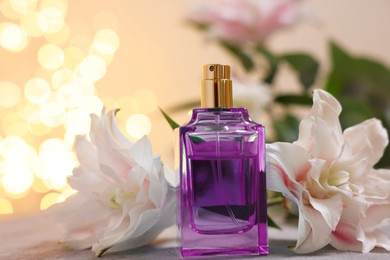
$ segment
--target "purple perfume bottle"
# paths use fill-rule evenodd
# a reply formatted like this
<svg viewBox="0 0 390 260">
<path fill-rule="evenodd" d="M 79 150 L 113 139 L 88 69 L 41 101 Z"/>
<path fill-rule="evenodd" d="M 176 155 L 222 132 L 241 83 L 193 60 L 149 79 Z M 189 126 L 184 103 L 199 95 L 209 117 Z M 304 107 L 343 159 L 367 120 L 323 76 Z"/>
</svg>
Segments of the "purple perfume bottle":
<svg viewBox="0 0 390 260">
<path fill-rule="evenodd" d="M 202 108 L 194 109 L 191 120 L 185 125 L 180 128 L 180 176 L 178 220 L 180 235 L 181 253 L 183 257 L 200 256 L 254 255 L 268 255 L 266 190 L 265 171 L 265 144 L 264 127 L 252 121 L 245 108 L 232 108 L 232 82 L 230 78 L 230 67 L 226 65 L 211 64 L 203 66 L 202 95 Z"/>
</svg>

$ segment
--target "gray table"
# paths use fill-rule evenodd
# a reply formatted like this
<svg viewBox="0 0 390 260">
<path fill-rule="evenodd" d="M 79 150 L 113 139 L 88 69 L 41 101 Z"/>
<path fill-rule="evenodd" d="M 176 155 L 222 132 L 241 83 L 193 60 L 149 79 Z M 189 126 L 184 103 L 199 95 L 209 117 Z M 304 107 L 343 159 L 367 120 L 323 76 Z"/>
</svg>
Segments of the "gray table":
<svg viewBox="0 0 390 260">
<path fill-rule="evenodd" d="M 61 259 L 97 259 L 92 251 L 88 250 L 78 251 L 64 248 L 61 244 L 57 243 L 58 235 L 48 220 L 41 217 L 41 215 L 34 215 L 5 220 L 0 221 L 0 259 Z M 287 257 L 298 259 L 386 259 L 390 259 L 390 254 L 386 251 L 378 249 L 370 253 L 366 254 L 351 252 L 343 252 L 335 250 L 329 246 L 313 254 L 305 255 L 298 255 L 288 249 L 287 246 L 295 244 L 296 228 L 294 225 L 284 225 L 282 230 L 269 229 L 269 237 L 270 253 L 268 256 L 259 258 L 283 259 Z M 132 259 L 136 260 L 147 259 L 156 259 L 160 260 L 171 259 L 180 259 L 177 253 L 175 238 L 175 228 L 172 227 L 165 230 L 151 245 L 137 249 L 122 252 L 108 253 L 101 258 L 106 260 L 123 259 Z M 234 259 L 246 259 L 244 258 L 231 258 Z M 254 256 L 247 259 L 254 259 Z"/>
</svg>

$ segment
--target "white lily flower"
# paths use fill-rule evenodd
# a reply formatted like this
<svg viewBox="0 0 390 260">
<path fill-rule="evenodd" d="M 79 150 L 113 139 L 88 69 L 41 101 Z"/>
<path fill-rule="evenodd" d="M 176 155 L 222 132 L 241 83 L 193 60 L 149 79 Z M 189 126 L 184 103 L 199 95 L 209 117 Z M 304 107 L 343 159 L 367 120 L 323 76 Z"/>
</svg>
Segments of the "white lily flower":
<svg viewBox="0 0 390 260">
<path fill-rule="evenodd" d="M 341 107 L 338 101 L 330 94 L 322 90 L 315 90 L 313 94 L 314 103 L 310 115 L 301 121 L 298 141 L 291 143 L 276 143 L 267 145 L 267 158 L 268 162 L 267 177 L 268 188 L 282 193 L 298 205 L 299 209 L 298 239 L 294 250 L 299 253 L 307 253 L 315 251 L 329 244 L 340 250 L 351 250 L 367 252 L 378 246 L 390 250 L 390 170 L 374 170 L 373 166 L 379 161 L 388 143 L 388 135 L 378 119 L 371 119 L 342 131 L 339 119 Z"/>
<path fill-rule="evenodd" d="M 207 26 L 209 35 L 214 38 L 221 39 L 229 42 L 240 43 L 250 42 L 259 43 L 263 42 L 268 36 L 277 31 L 295 24 L 300 20 L 307 17 L 304 6 L 300 0 L 210 0 L 208 1 L 196 1 L 196 5 L 192 8 L 188 16 L 189 20 L 195 23 Z"/>
<path fill-rule="evenodd" d="M 79 192 L 61 204 L 55 205 L 52 210 L 61 218 L 61 223 L 66 234 L 64 241 L 70 247 L 80 249 L 91 247 L 98 256 L 108 250 L 113 251 L 124 250 L 142 246 L 150 242 L 164 229 L 175 222 L 175 189 L 169 187 L 164 175 L 170 171 L 161 161 L 159 157 L 153 157 L 151 144 L 146 135 L 134 144 L 123 136 L 117 126 L 114 110 L 107 114 L 103 113 L 100 118 L 95 115 L 91 115 L 92 123 L 89 138 L 85 136 L 78 136 L 75 142 L 75 150 L 80 163 L 79 167 L 74 170 L 73 176 L 69 177 L 69 184 Z"/>
</svg>

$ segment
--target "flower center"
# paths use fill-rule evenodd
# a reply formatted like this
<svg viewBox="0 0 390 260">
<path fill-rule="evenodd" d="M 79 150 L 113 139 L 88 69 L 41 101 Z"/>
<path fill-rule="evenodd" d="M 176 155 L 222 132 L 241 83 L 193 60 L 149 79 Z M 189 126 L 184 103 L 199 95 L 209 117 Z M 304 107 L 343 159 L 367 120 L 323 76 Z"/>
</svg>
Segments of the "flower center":
<svg viewBox="0 0 390 260">
<path fill-rule="evenodd" d="M 134 201 L 136 200 L 137 192 L 138 191 L 128 191 L 126 192 L 122 190 L 117 190 L 115 194 L 113 194 L 110 198 L 110 202 L 116 206 L 117 207 L 122 205 L 125 201 L 129 200 Z"/>
<path fill-rule="evenodd" d="M 347 183 L 349 179 L 349 173 L 345 171 L 337 171 L 335 172 L 331 172 L 328 178 L 328 184 L 332 186 L 336 186 L 337 187 L 343 185 Z"/>
</svg>

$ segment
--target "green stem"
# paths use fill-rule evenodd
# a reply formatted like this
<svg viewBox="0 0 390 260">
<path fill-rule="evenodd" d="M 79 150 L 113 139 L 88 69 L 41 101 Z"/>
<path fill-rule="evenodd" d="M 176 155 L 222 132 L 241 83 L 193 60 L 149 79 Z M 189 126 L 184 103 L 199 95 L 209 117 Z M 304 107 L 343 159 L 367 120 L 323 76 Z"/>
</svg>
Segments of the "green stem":
<svg viewBox="0 0 390 260">
<path fill-rule="evenodd" d="M 97 257 L 101 257 L 104 253 L 110 249 L 112 247 L 108 247 L 106 248 L 105 248 L 99 251 L 96 255 Z"/>
<path fill-rule="evenodd" d="M 277 205 L 282 203 L 284 198 L 281 195 L 280 197 L 276 197 L 268 199 L 267 201 L 267 205 L 268 207 Z"/>
</svg>

